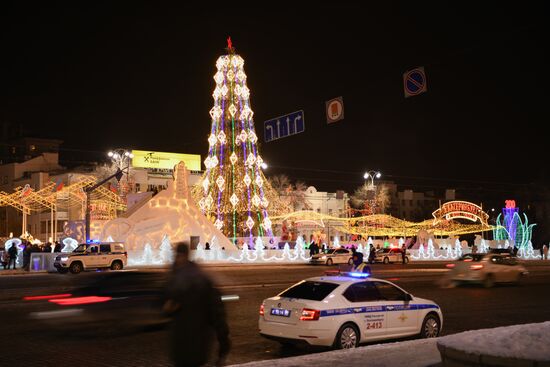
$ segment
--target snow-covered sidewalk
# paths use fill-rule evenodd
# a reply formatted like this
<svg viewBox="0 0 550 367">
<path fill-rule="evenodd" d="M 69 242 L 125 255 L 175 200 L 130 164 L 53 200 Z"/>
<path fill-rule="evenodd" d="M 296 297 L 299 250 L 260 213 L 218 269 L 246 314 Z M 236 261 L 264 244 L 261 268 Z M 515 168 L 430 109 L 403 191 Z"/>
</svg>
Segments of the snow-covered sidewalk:
<svg viewBox="0 0 550 367">
<path fill-rule="evenodd" d="M 535 323 L 469 331 L 432 339 L 422 339 L 365 346 L 350 350 L 338 350 L 280 359 L 276 359 L 252 362 L 238 365 L 240 367 L 279 367 L 302 366 L 328 367 L 343 366 L 391 367 L 396 366 L 418 367 L 441 366 L 449 365 L 456 366 L 468 366 L 472 365 L 485 366 L 550 366 L 550 321 L 542 323 Z M 442 360 L 442 353 L 447 361 Z"/>
<path fill-rule="evenodd" d="M 279 367 L 302 366 L 329 367 L 344 366 L 392 367 L 396 366 L 417 367 L 436 366 L 441 363 L 441 359 L 440 354 L 437 348 L 437 338 L 432 339 L 427 339 L 372 345 L 349 350 L 339 350 L 280 359 L 274 359 L 247 363 L 238 365 L 240 367 Z"/>
</svg>

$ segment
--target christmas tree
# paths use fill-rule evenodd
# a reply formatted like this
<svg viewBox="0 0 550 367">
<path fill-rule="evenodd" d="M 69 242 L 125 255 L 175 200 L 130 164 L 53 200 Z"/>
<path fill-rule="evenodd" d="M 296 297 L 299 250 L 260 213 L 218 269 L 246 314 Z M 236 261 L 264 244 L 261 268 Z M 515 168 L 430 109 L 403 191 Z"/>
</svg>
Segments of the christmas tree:
<svg viewBox="0 0 550 367">
<path fill-rule="evenodd" d="M 243 58 L 236 54 L 229 37 L 227 50 L 228 54 L 219 57 L 216 63 L 217 71 L 214 77 L 216 84 L 213 94 L 214 106 L 210 111 L 211 119 L 211 130 L 208 138 L 209 152 L 204 162 L 206 169 L 199 186 L 195 191 L 194 195 L 202 212 L 229 238 L 249 236 L 272 236 L 271 229 L 272 224 L 268 214 L 268 208 L 275 197 L 275 193 L 264 176 L 262 170 L 263 160 L 259 153 L 257 136 L 254 129 L 253 114 L 250 103 L 250 91 L 247 86 Z"/>
</svg>

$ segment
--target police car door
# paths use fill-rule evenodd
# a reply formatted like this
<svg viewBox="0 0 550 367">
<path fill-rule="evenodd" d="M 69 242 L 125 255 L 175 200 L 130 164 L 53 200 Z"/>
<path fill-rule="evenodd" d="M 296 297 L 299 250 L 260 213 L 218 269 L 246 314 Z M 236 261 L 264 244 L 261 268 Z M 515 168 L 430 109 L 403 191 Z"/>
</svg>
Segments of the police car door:
<svg viewBox="0 0 550 367">
<path fill-rule="evenodd" d="M 343 295 L 349 302 L 350 311 L 353 313 L 356 324 L 361 328 L 361 341 L 374 339 L 378 339 L 386 333 L 386 312 L 384 308 L 385 302 L 381 302 L 379 293 L 372 281 L 367 281 L 363 282 L 358 282 L 351 285 L 344 291 Z"/>
<path fill-rule="evenodd" d="M 408 294 L 390 283 L 381 281 L 374 281 L 375 284 L 379 292 L 385 306 L 386 312 L 386 327 L 388 335 L 399 336 L 410 335 L 418 333 L 418 312 L 408 299 Z"/>
<path fill-rule="evenodd" d="M 86 266 L 89 267 L 95 267 L 100 265 L 100 261 L 99 246 L 97 245 L 91 245 L 87 248 L 86 255 Z"/>
</svg>

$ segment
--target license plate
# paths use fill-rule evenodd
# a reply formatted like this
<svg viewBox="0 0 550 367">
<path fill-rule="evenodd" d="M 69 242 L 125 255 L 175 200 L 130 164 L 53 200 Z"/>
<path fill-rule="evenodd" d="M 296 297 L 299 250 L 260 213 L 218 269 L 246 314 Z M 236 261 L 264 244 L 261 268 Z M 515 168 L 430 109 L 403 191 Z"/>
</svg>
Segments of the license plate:
<svg viewBox="0 0 550 367">
<path fill-rule="evenodd" d="M 270 314 L 271 312 L 271 315 L 289 317 L 290 315 L 290 310 L 277 308 L 272 308 Z"/>
</svg>

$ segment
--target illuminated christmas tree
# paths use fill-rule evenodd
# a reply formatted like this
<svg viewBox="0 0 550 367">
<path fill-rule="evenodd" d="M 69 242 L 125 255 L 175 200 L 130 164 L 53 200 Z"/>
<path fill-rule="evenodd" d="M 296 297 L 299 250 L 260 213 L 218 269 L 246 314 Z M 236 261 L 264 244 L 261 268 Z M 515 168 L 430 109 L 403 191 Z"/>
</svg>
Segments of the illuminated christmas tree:
<svg viewBox="0 0 550 367">
<path fill-rule="evenodd" d="M 254 129 L 253 114 L 250 103 L 250 91 L 247 86 L 243 58 L 236 54 L 229 37 L 227 50 L 228 54 L 219 57 L 216 63 L 217 71 L 214 77 L 216 84 L 213 94 L 214 106 L 210 111 L 211 119 L 211 130 L 208 138 L 209 152 L 204 162 L 206 169 L 199 187 L 195 189 L 194 195 L 202 212 L 229 238 L 248 236 L 272 236 L 271 229 L 272 224 L 268 214 L 268 208 L 275 197 L 275 193 L 264 176 L 262 170 L 263 160 L 260 155 L 257 143 L 258 139 Z"/>
</svg>

